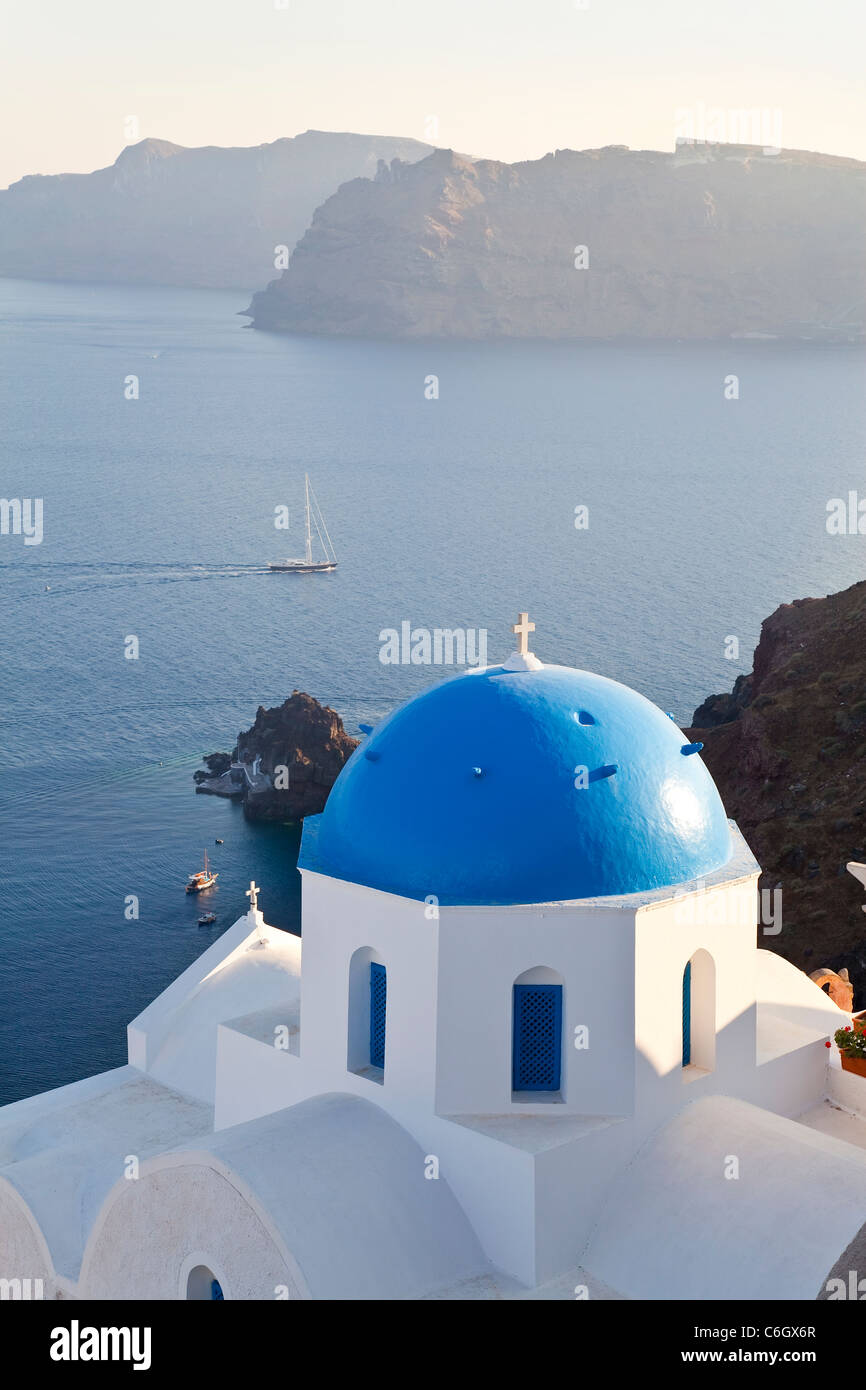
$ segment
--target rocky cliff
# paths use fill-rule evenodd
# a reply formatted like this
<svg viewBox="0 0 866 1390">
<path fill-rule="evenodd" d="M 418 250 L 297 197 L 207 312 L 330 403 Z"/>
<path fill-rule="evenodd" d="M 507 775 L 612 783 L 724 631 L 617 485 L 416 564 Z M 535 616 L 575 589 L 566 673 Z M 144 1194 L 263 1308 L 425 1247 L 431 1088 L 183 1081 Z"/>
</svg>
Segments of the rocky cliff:
<svg viewBox="0 0 866 1390">
<path fill-rule="evenodd" d="M 246 814 L 254 819 L 295 821 L 322 811 L 333 783 L 359 742 L 346 734 L 342 721 L 334 711 L 303 692 L 295 691 L 281 706 L 269 709 L 259 706 L 253 726 L 239 735 L 233 758 L 254 770 L 250 778 L 242 776 L 237 784 Z M 211 775 L 196 773 L 197 789 L 223 795 L 233 795 L 228 767 L 233 759 L 226 754 L 215 754 L 206 759 Z"/>
<path fill-rule="evenodd" d="M 316 207 L 343 182 L 375 171 L 379 158 L 419 159 L 432 147 L 413 140 L 311 131 L 301 135 L 252 148 L 185 148 L 167 141 L 147 139 L 125 148 L 112 166 L 92 173 L 26 177 L 0 193 L 0 275 L 42 279 L 84 280 L 253 289 L 274 272 L 276 245 L 292 248 L 307 226 Z"/>
<path fill-rule="evenodd" d="M 865 335 L 866 270 L 862 240 L 866 208 L 866 163 L 790 150 L 772 156 L 747 146 L 679 146 L 675 154 L 614 148 L 579 152 L 562 150 L 538 160 L 511 165 L 436 151 L 420 162 L 382 164 L 375 178 L 346 182 L 317 212 L 282 276 L 254 297 L 248 312 L 257 328 L 309 333 L 394 337 L 709 338 L 749 335 L 853 341 Z"/>
<path fill-rule="evenodd" d="M 687 736 L 704 741 L 703 757 L 716 781 L 730 816 L 737 821 L 763 868 L 762 888 L 782 890 L 782 932 L 777 936 L 759 935 L 759 944 L 774 950 L 809 972 L 819 966 L 848 967 L 854 985 L 857 1008 L 866 1003 L 866 918 L 861 911 L 862 887 L 844 868 L 848 860 L 866 861 L 866 581 L 840 593 L 783 605 L 764 622 L 751 677 L 738 680 L 734 696 L 714 696 L 695 712 L 695 726 Z"/>
</svg>

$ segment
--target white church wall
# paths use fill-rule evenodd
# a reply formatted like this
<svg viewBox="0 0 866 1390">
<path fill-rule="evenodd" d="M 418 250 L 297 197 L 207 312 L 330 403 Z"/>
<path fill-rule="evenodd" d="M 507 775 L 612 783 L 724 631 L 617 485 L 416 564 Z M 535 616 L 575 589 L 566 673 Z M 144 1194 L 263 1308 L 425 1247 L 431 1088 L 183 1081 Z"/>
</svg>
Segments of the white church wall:
<svg viewBox="0 0 866 1390">
<path fill-rule="evenodd" d="M 304 964 L 301 996 L 301 1056 L 306 1084 L 325 1091 L 337 1087 L 354 1091 L 382 1104 L 381 1092 L 432 1106 L 436 1024 L 435 999 L 439 923 L 425 914 L 426 905 L 304 871 L 303 880 Z M 361 950 L 387 968 L 386 1035 L 384 1076 L 376 1078 L 359 1067 L 349 1067 L 351 959 Z M 352 1041 L 352 1059 L 357 1062 L 364 1055 L 363 1018 L 359 1027 L 356 1015 Z M 356 971 L 355 990 L 369 989 L 369 974 L 366 981 Z"/>
<path fill-rule="evenodd" d="M 631 1044 L 633 1008 L 633 912 L 556 905 L 533 907 L 442 909 L 440 923 L 437 1072 L 436 1109 L 444 1114 L 537 1113 L 628 1114 L 633 1105 L 633 1050 Z M 527 973 L 541 968 L 563 980 L 562 1086 L 555 1102 L 548 1093 L 525 1092 L 517 1101 L 512 1092 L 513 985 Z"/>
<path fill-rule="evenodd" d="M 756 1104 L 784 1116 L 796 1118 L 832 1092 L 834 1078 L 840 1074 L 836 1048 L 827 1049 L 825 1044 L 837 1029 L 848 1022 L 850 1016 L 836 1005 L 805 973 L 771 950 L 759 949 L 754 953 L 758 999 L 758 1064 L 752 1076 L 750 1099 Z"/>
<path fill-rule="evenodd" d="M 637 1112 L 643 1128 L 651 1128 L 684 1105 L 711 1091 L 740 1096 L 749 1095 L 756 1066 L 756 982 L 755 978 L 756 874 L 646 906 L 637 913 L 635 940 L 635 1035 Z M 683 982 L 685 966 L 693 960 L 691 1011 L 692 1062 L 683 1067 Z"/>
<path fill-rule="evenodd" d="M 821 1041 L 806 1044 L 755 1068 L 736 1094 L 766 1110 L 788 1118 L 797 1118 L 828 1095 L 827 1051 Z"/>
<path fill-rule="evenodd" d="M 301 942 L 297 937 L 265 925 L 260 912 L 243 916 L 127 1027 L 130 1064 L 185 1093 L 213 1104 L 215 1089 L 217 1025 L 251 1011 L 297 999 L 300 990 Z"/>
<path fill-rule="evenodd" d="M 441 1119 L 416 1116 L 417 1137 L 427 1154 L 436 1157 L 440 1176 L 448 1182 L 476 1234 L 485 1255 L 492 1266 L 531 1288 L 535 1281 L 536 1257 L 536 1194 L 533 1155 L 524 1148 L 500 1142 L 488 1132 Z"/>
<path fill-rule="evenodd" d="M 535 1283 L 542 1283 L 569 1269 L 578 1266 L 611 1186 L 632 1156 L 635 1128 L 631 1118 L 611 1121 L 583 1134 L 569 1143 L 547 1146 L 535 1156 L 536 1225 L 535 1242 Z"/>
<path fill-rule="evenodd" d="M 312 1093 L 297 1056 L 274 1046 L 273 1041 L 265 1042 L 226 1025 L 220 1025 L 217 1031 L 216 1076 L 214 1118 L 214 1130 L 220 1130 L 283 1109 Z"/>
<path fill-rule="evenodd" d="M 761 1061 L 806 1041 L 825 1040 L 839 1027 L 849 1023 L 850 1015 L 836 1005 L 823 990 L 802 971 L 773 950 L 759 948 L 755 953 L 757 991 L 760 1005 Z"/>
</svg>

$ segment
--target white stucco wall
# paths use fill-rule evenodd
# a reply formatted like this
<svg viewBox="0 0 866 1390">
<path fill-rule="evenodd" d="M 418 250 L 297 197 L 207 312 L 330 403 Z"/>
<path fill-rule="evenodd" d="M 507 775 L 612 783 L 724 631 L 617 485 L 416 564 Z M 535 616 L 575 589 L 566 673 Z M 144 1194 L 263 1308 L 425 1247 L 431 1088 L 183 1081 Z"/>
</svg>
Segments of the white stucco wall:
<svg viewBox="0 0 866 1390">
<path fill-rule="evenodd" d="M 437 1020 L 436 995 L 439 923 L 426 917 L 423 904 L 308 872 L 303 872 L 303 906 L 304 940 L 300 1056 L 304 1068 L 312 1068 L 321 1081 L 318 1089 L 358 1089 L 362 1095 L 376 1083 L 359 1077 L 358 1084 L 346 1084 L 350 961 L 358 948 L 372 948 L 387 970 L 386 1053 L 384 1084 L 376 1089 L 387 1092 L 392 1101 L 401 1098 L 411 1106 L 421 1104 L 433 1110 Z"/>
<path fill-rule="evenodd" d="M 631 1113 L 633 1102 L 634 911 L 551 904 L 542 907 L 443 909 L 439 925 L 439 946 L 436 1109 L 445 1114 L 551 1113 L 614 1115 Z M 513 986 L 517 978 L 536 967 L 547 967 L 563 979 L 561 1099 L 553 1103 L 544 1093 L 527 1093 L 518 1101 L 512 1094 L 512 1038 Z M 575 1028 L 587 1028 L 589 1047 L 575 1049 Z"/>
<path fill-rule="evenodd" d="M 613 1184 L 584 1258 L 587 1270 L 630 1297 L 645 1299 L 815 1299 L 828 1271 L 866 1220 L 866 1151 L 737 1100 L 716 1096 L 691 1105 L 658 1131 Z"/>
<path fill-rule="evenodd" d="M 193 1265 L 206 1264 L 221 1282 L 226 1299 L 274 1299 L 281 1289 L 293 1300 L 305 1296 L 305 1289 L 274 1240 L 268 1226 L 229 1173 L 217 1170 L 210 1155 L 155 1160 L 145 1166 L 139 1179 L 114 1189 L 89 1244 L 82 1267 L 80 1294 L 85 1299 L 185 1299 L 186 1279 Z"/>
<path fill-rule="evenodd" d="M 634 967 L 635 993 L 636 1112 L 641 1125 L 652 1127 L 697 1096 L 685 1093 L 694 1086 L 740 1095 L 755 1069 L 756 992 L 755 953 L 757 872 L 743 879 L 707 887 L 677 899 L 641 909 L 636 922 Z M 685 966 L 699 951 L 711 957 L 714 979 L 715 1048 L 710 1076 L 702 1077 L 696 1067 L 683 1069 L 683 978 Z M 702 1010 L 712 1006 L 700 996 L 699 969 L 696 963 L 692 984 L 692 1034 L 700 1029 Z M 693 1063 L 705 1059 L 693 1043 Z"/>
<path fill-rule="evenodd" d="M 230 928 L 128 1026 L 129 1062 L 169 1086 L 211 1104 L 215 1095 L 217 1029 L 220 1022 L 271 1006 L 296 1007 L 299 999 L 302 948 L 300 938 L 265 925 L 260 912 L 247 914 Z"/>
</svg>

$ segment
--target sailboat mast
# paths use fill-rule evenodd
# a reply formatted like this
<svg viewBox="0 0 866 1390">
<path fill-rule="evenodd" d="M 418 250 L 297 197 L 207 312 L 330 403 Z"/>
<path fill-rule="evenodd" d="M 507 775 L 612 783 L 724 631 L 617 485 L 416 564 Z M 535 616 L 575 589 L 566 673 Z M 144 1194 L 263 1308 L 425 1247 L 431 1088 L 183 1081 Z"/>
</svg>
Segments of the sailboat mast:
<svg viewBox="0 0 866 1390">
<path fill-rule="evenodd" d="M 314 511 L 313 516 L 316 523 L 318 534 L 327 558 L 331 562 L 336 566 L 336 554 L 317 498 L 314 490 L 310 484 L 310 489 Z"/>
<path fill-rule="evenodd" d="M 308 474 L 305 474 L 305 519 L 306 563 L 309 565 L 312 561 L 312 551 L 310 521 L 310 510 L 309 479 Z"/>
</svg>

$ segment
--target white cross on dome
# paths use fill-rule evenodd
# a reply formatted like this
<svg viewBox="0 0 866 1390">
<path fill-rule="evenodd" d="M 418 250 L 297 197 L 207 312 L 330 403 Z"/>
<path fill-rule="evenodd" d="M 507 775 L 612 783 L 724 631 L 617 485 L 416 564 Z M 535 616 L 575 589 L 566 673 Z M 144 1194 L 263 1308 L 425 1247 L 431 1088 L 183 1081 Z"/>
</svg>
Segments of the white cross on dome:
<svg viewBox="0 0 866 1390">
<path fill-rule="evenodd" d="M 503 665 L 505 670 L 536 670 L 541 668 L 542 664 L 529 649 L 528 639 L 530 633 L 535 631 L 536 624 L 530 621 L 528 611 L 519 611 L 517 624 L 512 625 L 511 630 L 517 637 L 518 643 L 515 650 Z"/>
</svg>

